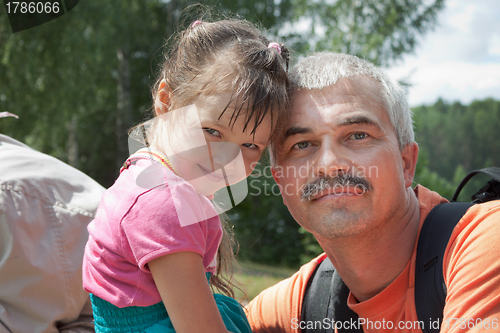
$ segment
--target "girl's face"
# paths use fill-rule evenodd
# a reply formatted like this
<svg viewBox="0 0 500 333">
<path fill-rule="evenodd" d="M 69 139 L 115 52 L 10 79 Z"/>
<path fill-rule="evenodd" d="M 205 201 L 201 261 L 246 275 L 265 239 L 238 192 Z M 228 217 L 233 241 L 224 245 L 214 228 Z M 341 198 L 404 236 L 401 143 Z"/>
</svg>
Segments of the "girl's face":
<svg viewBox="0 0 500 333">
<path fill-rule="evenodd" d="M 254 134 L 250 133 L 253 127 L 253 119 L 244 132 L 245 116 L 241 115 L 235 121 L 230 119 L 234 112 L 234 105 L 230 105 L 221 117 L 222 112 L 228 103 L 231 96 L 230 91 L 205 97 L 201 97 L 192 105 L 182 108 L 179 112 L 179 117 L 175 117 L 173 130 L 175 135 L 172 139 L 170 147 L 173 149 L 167 153 L 174 168 L 182 178 L 191 183 L 199 193 L 210 197 L 215 191 L 243 180 L 252 172 L 262 153 L 269 143 L 271 131 L 270 117 L 265 118 L 259 126 Z M 166 112 L 165 116 L 177 111 Z"/>
</svg>

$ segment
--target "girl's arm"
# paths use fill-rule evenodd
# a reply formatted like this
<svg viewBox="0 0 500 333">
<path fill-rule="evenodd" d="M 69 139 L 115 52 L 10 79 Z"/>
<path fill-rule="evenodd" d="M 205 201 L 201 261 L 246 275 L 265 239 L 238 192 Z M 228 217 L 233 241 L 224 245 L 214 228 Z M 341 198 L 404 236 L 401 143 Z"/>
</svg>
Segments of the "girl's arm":
<svg viewBox="0 0 500 333">
<path fill-rule="evenodd" d="M 211 290 L 207 281 L 203 264 L 202 257 L 198 254 L 194 252 L 177 252 L 154 259 L 147 263 L 170 318 L 177 333 L 190 333 L 195 332 L 218 333 L 228 333 L 217 307 Z"/>
</svg>

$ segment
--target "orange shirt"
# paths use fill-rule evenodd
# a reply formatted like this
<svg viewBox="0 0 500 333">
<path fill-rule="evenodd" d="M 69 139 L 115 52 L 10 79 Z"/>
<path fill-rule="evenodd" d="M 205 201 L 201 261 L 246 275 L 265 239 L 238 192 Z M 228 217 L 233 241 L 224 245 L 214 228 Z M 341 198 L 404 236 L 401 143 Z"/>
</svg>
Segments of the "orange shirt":
<svg viewBox="0 0 500 333">
<path fill-rule="evenodd" d="M 444 255 L 444 277 L 448 292 L 445 305 L 443 323 L 439 326 L 442 332 L 500 332 L 500 255 L 500 201 L 492 202 L 472 206 L 458 223 L 453 232 Z M 367 301 L 359 303 L 351 293 L 348 299 L 348 306 L 358 314 L 365 332 L 422 332 L 417 317 L 414 301 L 416 242 L 414 252 L 406 267 L 394 281 L 381 292 Z M 301 322 L 301 311 L 304 292 L 309 278 L 318 264 L 327 257 L 322 254 L 304 266 L 293 276 L 265 290 L 248 305 L 248 317 L 254 333 L 298 333 L 307 323 Z M 447 200 L 437 194 L 419 185 L 415 189 L 420 205 L 420 228 L 432 207 Z M 423 323 L 428 327 L 429 323 Z"/>
</svg>

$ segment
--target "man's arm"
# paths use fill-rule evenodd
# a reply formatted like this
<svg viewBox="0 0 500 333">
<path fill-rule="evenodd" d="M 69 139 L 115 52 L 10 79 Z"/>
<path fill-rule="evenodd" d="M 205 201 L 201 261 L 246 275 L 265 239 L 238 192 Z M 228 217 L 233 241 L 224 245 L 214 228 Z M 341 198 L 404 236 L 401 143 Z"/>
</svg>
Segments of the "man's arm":
<svg viewBox="0 0 500 333">
<path fill-rule="evenodd" d="M 309 279 L 318 264 L 322 262 L 327 256 L 323 254 L 305 265 L 296 273 L 292 276 L 265 290 L 252 300 L 247 307 L 248 313 L 247 313 L 250 324 L 254 333 L 295 333 L 299 332 L 301 316 L 301 311 L 305 289 Z"/>
<path fill-rule="evenodd" d="M 441 326 L 441 332 L 495 332 L 500 330 L 500 245 L 498 241 L 500 237 L 500 204 L 498 200 L 471 207 L 456 227 L 451 237 L 454 241 L 449 244 L 444 257 L 444 275 L 448 293 L 444 310 L 443 322 Z"/>
</svg>

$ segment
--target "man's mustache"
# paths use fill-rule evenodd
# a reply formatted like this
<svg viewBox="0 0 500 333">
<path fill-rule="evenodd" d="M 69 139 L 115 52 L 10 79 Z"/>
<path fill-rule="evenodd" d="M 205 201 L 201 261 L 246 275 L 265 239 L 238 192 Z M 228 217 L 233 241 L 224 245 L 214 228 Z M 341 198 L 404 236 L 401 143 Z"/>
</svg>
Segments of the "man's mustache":
<svg viewBox="0 0 500 333">
<path fill-rule="evenodd" d="M 334 189 L 348 186 L 362 189 L 363 193 L 371 191 L 372 187 L 370 182 L 366 179 L 362 177 L 356 176 L 349 174 L 340 174 L 333 177 L 325 176 L 318 178 L 307 184 L 302 188 L 301 193 L 301 201 L 308 201 L 319 192 L 329 188 L 334 188 Z"/>
</svg>

